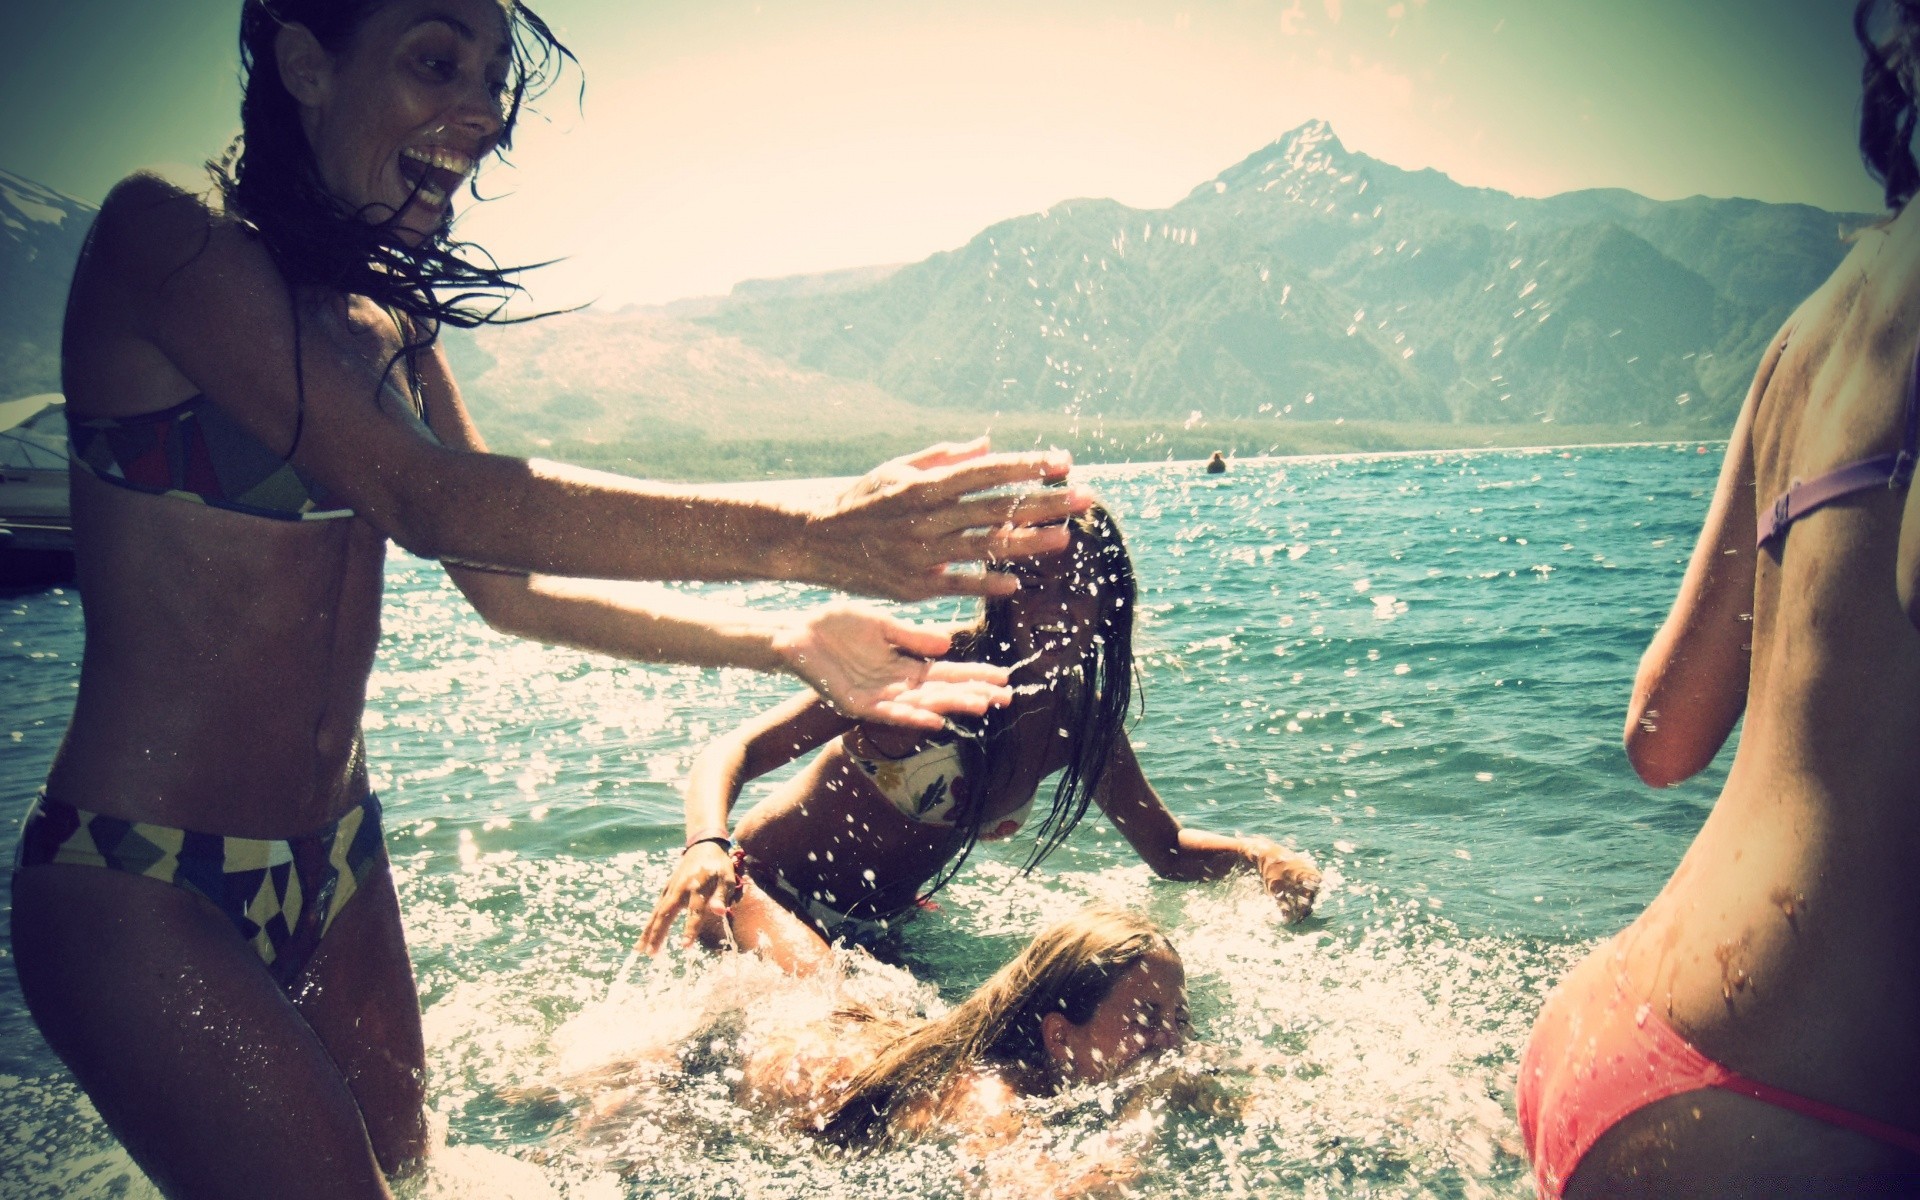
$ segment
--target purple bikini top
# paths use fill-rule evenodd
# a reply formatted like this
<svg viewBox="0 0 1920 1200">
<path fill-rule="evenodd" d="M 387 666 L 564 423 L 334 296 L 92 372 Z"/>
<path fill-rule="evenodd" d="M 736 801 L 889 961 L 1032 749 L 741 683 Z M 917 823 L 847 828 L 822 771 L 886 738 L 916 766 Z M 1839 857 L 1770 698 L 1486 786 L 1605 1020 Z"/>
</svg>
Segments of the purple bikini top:
<svg viewBox="0 0 1920 1200">
<path fill-rule="evenodd" d="M 1904 440 L 1900 450 L 1865 459 L 1837 468 L 1808 481 L 1796 481 L 1759 517 L 1757 547 L 1764 548 L 1783 539 L 1793 523 L 1812 512 L 1846 496 L 1881 486 L 1898 491 L 1907 487 L 1916 467 L 1916 451 L 1920 449 L 1920 352 L 1916 352 L 1916 361 L 1908 382 Z"/>
</svg>

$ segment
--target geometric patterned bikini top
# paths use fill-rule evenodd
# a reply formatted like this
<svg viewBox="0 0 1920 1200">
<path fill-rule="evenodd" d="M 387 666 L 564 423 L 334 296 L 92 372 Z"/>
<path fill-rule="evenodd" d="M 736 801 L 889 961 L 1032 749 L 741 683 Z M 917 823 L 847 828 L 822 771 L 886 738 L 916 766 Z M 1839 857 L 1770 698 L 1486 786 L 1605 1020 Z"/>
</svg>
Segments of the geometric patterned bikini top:
<svg viewBox="0 0 1920 1200">
<path fill-rule="evenodd" d="M 1851 463 L 1804 482 L 1795 480 L 1758 519 L 1757 548 L 1764 548 L 1783 538 L 1795 521 L 1848 495 L 1879 487 L 1903 491 L 1912 479 L 1920 446 L 1920 352 L 1916 353 L 1916 361 L 1909 378 L 1903 443 L 1900 450 Z"/>
<path fill-rule="evenodd" d="M 105 482 L 133 490 L 279 520 L 312 521 L 353 517 L 353 510 L 330 503 L 322 488 L 263 444 L 202 394 L 161 411 L 128 417 L 68 421 L 71 460 Z"/>
</svg>

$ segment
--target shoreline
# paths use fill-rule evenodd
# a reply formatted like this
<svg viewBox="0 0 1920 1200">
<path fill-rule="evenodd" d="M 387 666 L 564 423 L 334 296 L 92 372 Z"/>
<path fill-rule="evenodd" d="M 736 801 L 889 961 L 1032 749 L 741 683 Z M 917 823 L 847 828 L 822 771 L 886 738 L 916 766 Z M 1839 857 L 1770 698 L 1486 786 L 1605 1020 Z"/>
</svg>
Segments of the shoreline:
<svg viewBox="0 0 1920 1200">
<path fill-rule="evenodd" d="M 1536 454 L 1588 450 L 1652 448 L 1696 446 L 1723 450 L 1727 438 L 1693 439 L 1669 438 L 1643 441 L 1561 443 L 1523 446 L 1485 446 L 1452 448 L 1332 451 L 1228 458 L 1229 471 L 1208 478 L 1231 478 L 1234 464 L 1302 463 L 1349 460 L 1370 461 L 1429 456 L 1499 454 Z M 854 482 L 858 475 L 839 475 L 770 479 L 690 481 L 680 485 L 703 494 L 749 498 L 822 492 Z M 1160 467 L 1190 467 L 1203 475 L 1206 458 L 1178 458 L 1124 463 L 1074 463 L 1073 473 L 1099 477 L 1123 477 Z"/>
</svg>

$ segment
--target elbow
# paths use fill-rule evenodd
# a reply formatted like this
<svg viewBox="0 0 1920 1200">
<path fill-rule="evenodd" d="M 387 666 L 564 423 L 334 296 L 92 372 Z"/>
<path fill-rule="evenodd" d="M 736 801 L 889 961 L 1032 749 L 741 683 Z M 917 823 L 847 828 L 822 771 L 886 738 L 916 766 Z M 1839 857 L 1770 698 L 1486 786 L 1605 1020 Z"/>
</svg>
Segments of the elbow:
<svg viewBox="0 0 1920 1200">
<path fill-rule="evenodd" d="M 526 591 L 523 578 L 519 589 L 493 588 L 471 594 L 469 600 L 476 613 L 491 629 L 508 636 L 541 640 L 540 633 L 530 616 L 530 606 L 524 602 Z"/>
<path fill-rule="evenodd" d="M 749 770 L 747 748 L 737 733 L 722 736 L 709 743 L 696 754 L 688 770 L 688 781 L 720 781 L 723 786 L 736 791 L 740 783 L 761 773 Z"/>
<path fill-rule="evenodd" d="M 1202 865 L 1196 856 L 1183 853 L 1177 845 L 1154 854 L 1142 856 L 1148 866 L 1158 878 L 1174 882 L 1193 882 L 1203 878 Z"/>
<path fill-rule="evenodd" d="M 379 490 L 370 495 L 355 496 L 352 505 L 354 512 L 399 547 L 418 558 L 435 561 L 458 556 L 460 551 L 448 544 L 445 527 L 431 498 Z"/>
<path fill-rule="evenodd" d="M 1652 788 L 1670 788 L 1690 778 L 1706 765 L 1695 756 L 1680 754 L 1670 740 L 1661 739 L 1657 727 L 1644 720 L 1630 721 L 1624 743 L 1628 761 L 1642 782 Z"/>
<path fill-rule="evenodd" d="M 554 635 L 553 622 L 544 616 L 547 610 L 543 593 L 534 579 L 527 575 L 487 570 L 449 562 L 450 573 L 476 614 L 493 630 L 511 636 L 550 642 Z"/>
<path fill-rule="evenodd" d="M 493 457 L 436 447 L 400 478 L 390 475 L 361 513 L 399 546 L 418 557 L 431 560 L 462 559 L 478 563 L 497 563 L 497 551 L 487 518 L 482 515 L 487 499 L 512 486 L 512 479 L 502 473 Z"/>
<path fill-rule="evenodd" d="M 1691 778 L 1712 763 L 1744 709 L 1745 689 L 1715 697 L 1684 697 L 1668 691 L 1663 695 L 1638 687 L 1627 717 L 1623 739 L 1626 755 L 1637 776 L 1651 788 L 1670 788 Z"/>
<path fill-rule="evenodd" d="M 449 536 L 448 523 L 430 497 L 395 497 L 369 517 L 389 538 L 403 549 L 418 558 L 436 561 L 460 555 L 460 551 Z"/>
</svg>

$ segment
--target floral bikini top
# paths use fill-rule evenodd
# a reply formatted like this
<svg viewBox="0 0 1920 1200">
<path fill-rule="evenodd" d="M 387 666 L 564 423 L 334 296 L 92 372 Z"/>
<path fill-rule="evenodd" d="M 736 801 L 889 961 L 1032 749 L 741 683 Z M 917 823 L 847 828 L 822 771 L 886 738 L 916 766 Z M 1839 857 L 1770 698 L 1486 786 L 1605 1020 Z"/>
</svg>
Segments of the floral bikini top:
<svg viewBox="0 0 1920 1200">
<path fill-rule="evenodd" d="M 954 811 L 969 798 L 958 739 L 949 734 L 937 734 L 925 741 L 918 750 L 897 758 L 882 753 L 856 731 L 841 739 L 849 760 L 901 814 L 918 823 L 950 828 L 955 825 Z M 979 836 L 984 841 L 1004 840 L 1017 833 L 1031 813 L 1035 799 L 1031 793 L 1022 805 L 1009 814 L 982 826 Z"/>
</svg>

